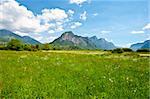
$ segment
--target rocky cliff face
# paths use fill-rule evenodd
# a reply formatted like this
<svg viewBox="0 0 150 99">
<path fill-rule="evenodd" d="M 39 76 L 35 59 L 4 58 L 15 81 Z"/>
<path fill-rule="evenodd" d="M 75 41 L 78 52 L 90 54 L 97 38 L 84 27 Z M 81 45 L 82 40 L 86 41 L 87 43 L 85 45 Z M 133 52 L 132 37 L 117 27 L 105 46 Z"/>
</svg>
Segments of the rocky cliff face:
<svg viewBox="0 0 150 99">
<path fill-rule="evenodd" d="M 99 39 L 98 40 L 96 36 L 91 37 L 91 38 L 79 36 L 73 34 L 73 32 L 69 31 L 64 33 L 60 36 L 60 37 L 53 41 L 52 44 L 62 46 L 76 46 L 82 49 L 104 49 L 108 50 L 116 48 L 113 44 L 114 43 L 108 42 L 104 39 L 103 38 Z"/>
<path fill-rule="evenodd" d="M 62 46 L 76 46 L 82 49 L 93 49 L 97 47 L 86 37 L 83 37 L 75 35 L 70 31 L 68 32 L 63 33 L 59 38 L 58 38 L 53 41 L 52 44 Z"/>
</svg>

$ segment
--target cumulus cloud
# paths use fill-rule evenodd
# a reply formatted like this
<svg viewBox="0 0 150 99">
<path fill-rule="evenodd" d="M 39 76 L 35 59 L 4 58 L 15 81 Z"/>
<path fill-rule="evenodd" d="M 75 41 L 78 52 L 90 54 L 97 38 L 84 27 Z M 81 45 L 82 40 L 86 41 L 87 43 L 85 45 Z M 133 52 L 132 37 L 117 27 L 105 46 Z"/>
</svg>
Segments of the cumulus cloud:
<svg viewBox="0 0 150 99">
<path fill-rule="evenodd" d="M 16 34 L 23 36 L 29 36 L 29 34 L 28 33 L 18 32 L 20 31 L 15 31 Z"/>
<path fill-rule="evenodd" d="M 89 1 L 87 0 L 70 0 L 70 3 L 73 4 L 82 5 L 83 3 Z"/>
<path fill-rule="evenodd" d="M 73 16 L 73 14 L 76 13 L 72 10 L 68 10 L 68 15 Z"/>
<path fill-rule="evenodd" d="M 43 9 L 42 11 L 42 15 L 38 15 L 38 18 L 47 22 L 52 21 L 60 21 L 68 17 L 67 13 L 63 10 L 58 8 L 54 8 L 56 9 Z"/>
<path fill-rule="evenodd" d="M 81 26 L 83 24 L 79 22 L 74 22 L 71 26 L 71 27 L 69 28 L 74 29 Z"/>
<path fill-rule="evenodd" d="M 85 10 L 84 12 L 80 14 L 80 19 L 85 21 L 87 18 L 87 12 Z"/>
<path fill-rule="evenodd" d="M 53 30 L 49 30 L 48 33 L 55 33 L 55 31 Z"/>
<path fill-rule="evenodd" d="M 7 29 L 12 31 L 15 32 L 17 31 L 18 34 L 25 33 L 23 34 L 32 33 L 45 32 L 53 30 L 56 31 L 62 31 L 63 29 L 63 25 L 70 16 L 74 14 L 74 11 L 72 10 L 67 11 L 69 12 L 65 12 L 65 10 L 57 8 L 49 9 L 43 9 L 41 12 L 43 13 L 36 15 L 34 15 L 32 11 L 28 10 L 25 6 L 19 4 L 17 1 L 13 0 L 2 0 L 0 4 L 0 29 Z"/>
<path fill-rule="evenodd" d="M 19 4 L 17 1 L 13 0 L 1 0 L 0 5 L 0 29 L 6 29 L 11 31 L 22 36 L 29 36 L 34 37 L 34 38 L 43 42 L 50 40 L 52 40 L 57 37 L 45 37 L 45 34 L 43 33 L 52 34 L 56 32 L 60 32 L 63 31 L 65 27 L 69 27 L 73 29 L 74 29 L 82 25 L 82 23 L 78 22 L 73 22 L 73 16 L 75 12 L 72 10 L 71 9 L 67 11 L 64 10 L 59 8 L 45 9 L 41 10 L 41 14 L 37 14 L 35 15 L 31 10 L 27 9 L 28 8 L 24 6 Z M 82 4 L 80 1 L 78 4 Z M 70 24 L 71 22 L 71 26 Z M 46 39 L 47 38 L 49 39 Z"/>
<path fill-rule="evenodd" d="M 131 34 L 143 34 L 145 32 L 143 31 L 131 31 Z"/>
<path fill-rule="evenodd" d="M 4 28 L 15 31 L 26 32 L 30 32 L 35 31 L 36 28 L 40 27 L 39 20 L 36 19 L 34 15 L 31 11 L 27 10 L 27 8 L 23 6 L 20 6 L 16 1 L 10 0 L 3 0 L 0 5 L 1 9 L 0 10 L 0 28 Z"/>
<path fill-rule="evenodd" d="M 144 28 L 143 26 L 143 30 L 150 30 L 150 23 L 148 23 Z"/>
</svg>

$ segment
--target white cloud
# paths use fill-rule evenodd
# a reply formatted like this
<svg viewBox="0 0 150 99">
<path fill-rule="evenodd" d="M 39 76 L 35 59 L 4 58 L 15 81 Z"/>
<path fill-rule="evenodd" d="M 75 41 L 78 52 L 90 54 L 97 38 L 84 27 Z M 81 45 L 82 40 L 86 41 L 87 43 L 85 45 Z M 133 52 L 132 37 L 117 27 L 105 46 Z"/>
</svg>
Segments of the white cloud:
<svg viewBox="0 0 150 99">
<path fill-rule="evenodd" d="M 71 26 L 71 27 L 69 28 L 74 29 L 81 26 L 83 24 L 79 22 L 74 22 Z"/>
<path fill-rule="evenodd" d="M 150 23 L 148 23 L 144 28 L 143 26 L 143 30 L 150 30 Z"/>
<path fill-rule="evenodd" d="M 145 32 L 143 31 L 131 31 L 131 34 L 143 34 Z"/>
<path fill-rule="evenodd" d="M 27 10 L 27 8 L 23 6 L 20 6 L 19 3 L 18 3 L 15 1 L 11 0 L 7 0 L 7 3 L 6 0 L 4 0 L 0 5 L 0 17 L 1 15 L 0 20 L 0 28 L 3 28 L 8 29 L 13 31 L 26 32 L 32 32 L 36 30 L 36 28 L 39 28 L 40 27 L 39 20 L 36 19 L 34 15 L 31 11 Z"/>
<path fill-rule="evenodd" d="M 103 34 L 106 34 L 111 32 L 112 31 L 108 31 L 104 30 L 99 33 Z"/>
<path fill-rule="evenodd" d="M 53 9 L 43 9 L 42 11 L 42 15 L 39 15 L 38 18 L 47 22 L 52 21 L 60 21 L 64 19 L 68 18 L 68 15 L 67 14 L 64 10 L 57 8 Z"/>
<path fill-rule="evenodd" d="M 69 17 L 70 14 L 74 14 L 75 13 L 71 10 L 70 10 L 67 12 L 65 12 L 65 10 L 57 8 L 49 9 L 44 9 L 40 12 L 42 12 L 42 14 L 34 15 L 32 11 L 28 10 L 25 6 L 19 4 L 17 1 L 13 0 L 2 0 L 0 4 L 0 29 L 7 29 L 12 31 L 15 32 L 17 31 L 18 34 L 29 33 L 35 33 L 46 32 L 52 30 L 60 31 L 63 30 L 63 26 L 66 21 Z"/>
<path fill-rule="evenodd" d="M 85 21 L 87 18 L 87 12 L 85 11 L 81 14 L 80 15 L 80 19 Z"/>
<path fill-rule="evenodd" d="M 64 29 L 62 25 L 58 26 L 57 26 L 55 30 L 56 32 L 60 32 L 64 30 Z"/>
<path fill-rule="evenodd" d="M 73 14 L 76 13 L 72 10 L 68 10 L 68 15 L 73 16 Z"/>
<path fill-rule="evenodd" d="M 18 32 L 20 31 L 15 31 L 16 34 L 23 36 L 29 36 L 29 34 L 28 33 Z"/>
<path fill-rule="evenodd" d="M 82 5 L 83 3 L 89 1 L 87 0 L 70 0 L 70 3 L 73 4 Z"/>
<path fill-rule="evenodd" d="M 129 48 L 130 48 L 131 45 L 136 43 L 126 43 L 128 44 L 117 45 L 118 47 Z"/>
<path fill-rule="evenodd" d="M 57 38 L 59 37 L 53 36 L 49 36 L 48 38 L 44 37 L 46 38 L 41 38 L 40 41 L 42 41 L 44 43 L 49 43 L 53 41 Z"/>
<path fill-rule="evenodd" d="M 48 33 L 55 33 L 55 31 L 53 30 L 49 30 Z"/>
<path fill-rule="evenodd" d="M 40 41 L 44 38 L 42 36 L 38 36 L 37 38 L 36 36 L 36 40 Z"/>
<path fill-rule="evenodd" d="M 71 10 L 66 11 L 62 9 L 58 8 L 47 9 L 43 9 L 41 12 L 41 14 L 37 14 L 35 15 L 31 10 L 27 9 L 28 8 L 24 6 L 19 4 L 17 1 L 13 0 L 1 0 L 0 5 L 0 29 L 7 29 L 22 36 L 30 36 L 35 38 L 36 39 L 41 41 L 42 42 L 46 42 L 46 41 L 50 42 L 45 38 L 49 38 L 50 37 L 45 37 L 44 33 L 49 33 L 49 34 L 63 31 L 65 27 L 69 27 L 73 29 L 74 29 L 82 25 L 82 23 L 78 22 L 73 22 L 73 20 L 74 10 L 69 9 Z M 84 12 L 81 19 L 86 20 L 86 12 Z M 78 4 L 82 4 L 84 2 L 78 1 Z M 51 40 L 57 37 L 51 37 Z M 73 4 L 73 1 L 72 2 Z M 75 4 L 75 1 L 74 2 Z"/>
<path fill-rule="evenodd" d="M 93 16 L 98 16 L 99 14 L 98 13 L 94 13 Z"/>
</svg>

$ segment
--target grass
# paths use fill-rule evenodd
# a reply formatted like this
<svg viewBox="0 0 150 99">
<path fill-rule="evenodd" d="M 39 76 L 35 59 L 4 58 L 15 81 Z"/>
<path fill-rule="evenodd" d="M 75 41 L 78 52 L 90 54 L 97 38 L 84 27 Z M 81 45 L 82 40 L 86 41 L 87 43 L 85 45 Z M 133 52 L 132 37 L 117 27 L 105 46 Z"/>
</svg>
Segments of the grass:
<svg viewBox="0 0 150 99">
<path fill-rule="evenodd" d="M 106 52 L 94 51 L 95 52 L 87 51 L 50 51 L 46 52 L 42 51 L 34 52 L 28 52 L 22 51 L 18 52 L 14 51 L 0 51 L 0 98 L 13 99 L 36 99 L 34 98 L 41 99 L 100 99 L 102 98 L 107 99 L 146 99 L 150 98 L 149 91 L 150 88 L 149 83 L 150 83 L 149 76 L 150 76 L 149 59 L 148 57 L 141 57 L 136 53 L 111 54 L 110 52 Z"/>
</svg>

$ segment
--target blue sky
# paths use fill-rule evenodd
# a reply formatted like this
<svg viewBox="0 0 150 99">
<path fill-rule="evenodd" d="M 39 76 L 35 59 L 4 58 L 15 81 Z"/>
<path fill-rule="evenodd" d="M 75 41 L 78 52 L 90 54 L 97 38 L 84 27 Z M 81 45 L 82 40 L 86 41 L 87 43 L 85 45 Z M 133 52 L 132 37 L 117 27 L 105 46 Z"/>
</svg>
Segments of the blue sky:
<svg viewBox="0 0 150 99">
<path fill-rule="evenodd" d="M 73 31 L 76 35 L 86 36 L 90 37 L 95 35 L 99 38 L 104 38 L 109 41 L 113 42 L 115 45 L 120 46 L 128 46 L 133 43 L 144 41 L 148 39 L 150 39 L 150 4 L 149 0 L 18 0 L 14 2 L 19 4 L 20 5 L 15 4 L 13 5 L 11 4 L 13 0 L 11 0 L 9 6 L 12 6 L 13 10 L 18 14 L 23 12 L 16 11 L 21 7 L 24 7 L 24 13 L 27 13 L 24 18 L 19 18 L 25 16 L 21 16 L 17 19 L 22 19 L 26 20 L 26 16 L 28 15 L 29 11 L 33 13 L 34 19 L 32 17 L 32 22 L 35 22 L 33 26 L 31 27 L 29 27 L 31 23 L 27 21 L 23 23 L 28 24 L 21 27 L 12 24 L 10 28 L 8 28 L 9 26 L 5 22 L 9 23 L 7 19 L 2 19 L 6 21 L 2 23 L 0 27 L 5 29 L 6 25 L 8 30 L 9 29 L 22 35 L 26 34 L 35 38 L 41 41 L 42 42 L 48 42 L 58 37 L 65 31 Z M 33 27 L 37 26 L 36 28 L 38 28 L 37 24 L 35 24 L 37 19 L 40 20 L 40 25 L 43 21 L 43 28 L 39 30 L 34 29 Z M 58 9 L 57 11 L 55 10 L 55 12 L 60 12 L 60 14 L 54 15 L 54 17 L 52 20 L 48 14 L 50 14 L 53 16 L 52 9 Z M 45 29 L 46 25 L 46 21 L 48 24 L 52 24 L 58 29 L 49 28 Z M 3 6 L 3 11 L 7 9 L 9 8 L 7 6 Z M 30 28 L 34 31 L 23 31 L 23 29 L 27 29 L 26 30 L 30 29 Z M 7 14 L 6 11 L 1 14 L 6 15 L 7 15 Z M 69 15 L 66 18 L 65 14 Z M 43 9 L 49 9 L 44 11 Z M 3 0 L 5 1 L 9 1 L 9 0 Z M 5 3 L 7 2 L 3 2 L 1 3 Z M 14 16 L 13 14 L 12 12 L 12 16 Z M 60 20 L 56 19 L 59 18 Z M 38 33 L 35 32 L 38 31 Z M 70 9 L 70 14 L 69 12 Z M 11 27 L 14 26 L 13 28 Z M 44 28 L 45 30 L 42 29 Z"/>
</svg>

